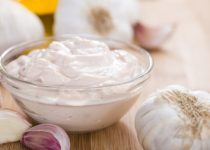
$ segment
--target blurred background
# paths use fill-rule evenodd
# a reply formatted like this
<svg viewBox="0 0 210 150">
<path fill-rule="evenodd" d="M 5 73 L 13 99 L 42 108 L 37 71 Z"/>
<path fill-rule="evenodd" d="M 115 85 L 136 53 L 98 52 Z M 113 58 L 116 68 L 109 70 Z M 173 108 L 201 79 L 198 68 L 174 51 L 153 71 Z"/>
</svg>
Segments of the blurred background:
<svg viewBox="0 0 210 150">
<path fill-rule="evenodd" d="M 52 27 L 54 19 L 54 16 L 53 16 L 56 10 L 58 4 L 58 0 L 27 0 L 18 0 L 18 1 L 30 10 L 36 14 L 40 17 L 45 27 L 46 35 L 52 35 Z"/>
</svg>

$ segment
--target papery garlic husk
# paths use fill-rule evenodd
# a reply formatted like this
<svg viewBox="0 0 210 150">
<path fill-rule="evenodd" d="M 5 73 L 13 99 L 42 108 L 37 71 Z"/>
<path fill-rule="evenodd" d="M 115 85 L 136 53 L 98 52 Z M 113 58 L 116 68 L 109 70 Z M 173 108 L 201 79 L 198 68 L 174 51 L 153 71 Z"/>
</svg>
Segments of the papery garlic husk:
<svg viewBox="0 0 210 150">
<path fill-rule="evenodd" d="M 136 129 L 139 141 L 142 145 L 145 150 L 203 150 L 210 150 L 210 94 L 204 91 L 192 91 L 180 86 L 170 86 L 166 88 L 155 93 L 149 98 L 146 101 L 139 109 L 136 115 L 135 122 Z"/>
<path fill-rule="evenodd" d="M 166 27 L 157 28 L 153 29 L 144 25 L 139 21 L 140 17 L 140 0 L 102 0 L 104 1 L 96 0 L 85 0 L 87 1 L 80 0 L 74 1 L 76 0 L 60 0 L 58 6 L 55 16 L 54 32 L 56 36 L 60 36 L 66 34 L 94 35 L 95 36 L 110 38 L 116 39 L 128 42 L 133 42 L 134 38 L 137 43 L 146 48 L 151 48 L 160 46 L 161 43 L 167 39 L 172 31 L 166 29 L 162 29 Z M 141 24 L 141 29 L 139 33 L 139 28 L 136 28 L 136 24 Z M 165 35 L 165 30 L 167 32 Z M 173 28 L 171 24 L 171 28 Z"/>
<path fill-rule="evenodd" d="M 60 127 L 56 125 L 50 124 L 40 124 L 29 129 L 25 132 L 21 140 L 21 143 L 32 150 L 70 150 L 70 141 L 68 136 L 66 132 Z"/>
<path fill-rule="evenodd" d="M 40 39 L 40 38 L 44 37 L 44 28 L 42 23 L 40 19 L 26 8 L 17 2 L 13 0 L 0 0 L 0 53 L 1 53 L 7 48 L 16 44 L 23 42 Z"/>
<path fill-rule="evenodd" d="M 18 113 L 14 111 L 7 109 L 0 109 L 0 144 L 11 142 L 19 141 L 20 140 L 22 136 L 25 131 L 26 130 L 31 127 L 31 123 L 30 123 L 22 116 Z"/>
</svg>

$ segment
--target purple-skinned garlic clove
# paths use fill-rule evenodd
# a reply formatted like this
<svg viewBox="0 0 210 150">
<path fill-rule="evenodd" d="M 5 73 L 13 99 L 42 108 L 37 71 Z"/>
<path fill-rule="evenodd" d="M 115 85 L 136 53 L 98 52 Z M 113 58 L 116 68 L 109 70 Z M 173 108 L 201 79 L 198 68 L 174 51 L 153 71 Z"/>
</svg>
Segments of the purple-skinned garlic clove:
<svg viewBox="0 0 210 150">
<path fill-rule="evenodd" d="M 172 34 L 175 28 L 175 25 L 173 24 L 169 24 L 158 27 L 149 27 L 144 25 L 144 24 L 141 23 L 137 23 L 133 25 L 134 39 L 136 43 L 144 48 L 149 49 L 156 49 L 160 47 L 163 42 L 165 42 Z"/>
<path fill-rule="evenodd" d="M 32 150 L 70 150 L 70 141 L 68 136 L 66 132 L 60 127 L 56 125 L 50 124 L 40 124 L 29 129 L 24 133 L 22 139 L 21 138 L 21 143 Z"/>
</svg>

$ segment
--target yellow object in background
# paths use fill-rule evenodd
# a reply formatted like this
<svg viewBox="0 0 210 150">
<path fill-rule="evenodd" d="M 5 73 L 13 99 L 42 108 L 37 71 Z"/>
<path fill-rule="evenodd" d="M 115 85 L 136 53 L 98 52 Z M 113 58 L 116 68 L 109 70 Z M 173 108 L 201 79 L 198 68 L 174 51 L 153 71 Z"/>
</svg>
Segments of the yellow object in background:
<svg viewBox="0 0 210 150">
<path fill-rule="evenodd" d="M 58 0 L 17 0 L 29 9 L 35 13 L 39 15 L 42 15 L 51 14 L 55 12 L 57 6 Z"/>
</svg>

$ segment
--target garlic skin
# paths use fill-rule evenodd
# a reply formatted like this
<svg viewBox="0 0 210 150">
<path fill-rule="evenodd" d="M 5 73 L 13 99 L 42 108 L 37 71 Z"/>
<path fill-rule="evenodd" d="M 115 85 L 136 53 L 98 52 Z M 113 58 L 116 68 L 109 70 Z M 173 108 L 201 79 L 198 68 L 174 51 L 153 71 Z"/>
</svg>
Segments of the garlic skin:
<svg viewBox="0 0 210 150">
<path fill-rule="evenodd" d="M 135 123 L 137 134 L 139 141 L 142 145 L 145 150 L 180 150 L 184 149 L 193 150 L 206 150 L 210 149 L 210 94 L 204 91 L 191 91 L 181 86 L 174 85 L 168 87 L 153 94 L 139 109 L 136 115 Z"/>
<path fill-rule="evenodd" d="M 24 133 L 22 139 L 21 138 L 21 143 L 32 150 L 70 150 L 70 141 L 68 136 L 64 130 L 58 126 L 51 124 L 40 124 L 29 129 Z"/>
<path fill-rule="evenodd" d="M 87 1 L 80 0 L 74 1 L 76 0 L 60 0 L 55 15 L 55 21 L 54 32 L 57 37 L 64 34 L 84 34 L 93 35 L 101 37 L 105 37 L 109 38 L 120 39 L 124 41 L 131 41 L 133 38 L 133 30 L 132 25 L 139 20 L 139 13 L 140 7 L 139 0 L 102 0 L 104 1 L 96 0 L 85 0 Z"/>
<path fill-rule="evenodd" d="M 0 144 L 11 142 L 19 141 L 21 138 L 24 131 L 31 127 L 31 125 L 26 119 L 16 112 L 12 111 L 13 110 L 4 109 L 0 109 Z"/>
<path fill-rule="evenodd" d="M 17 2 L 13 0 L 0 0 L 0 53 L 1 53 L 6 49 L 9 47 L 22 42 L 25 42 L 38 39 L 44 37 L 44 28 L 39 18 L 38 17 L 23 6 Z"/>
</svg>

